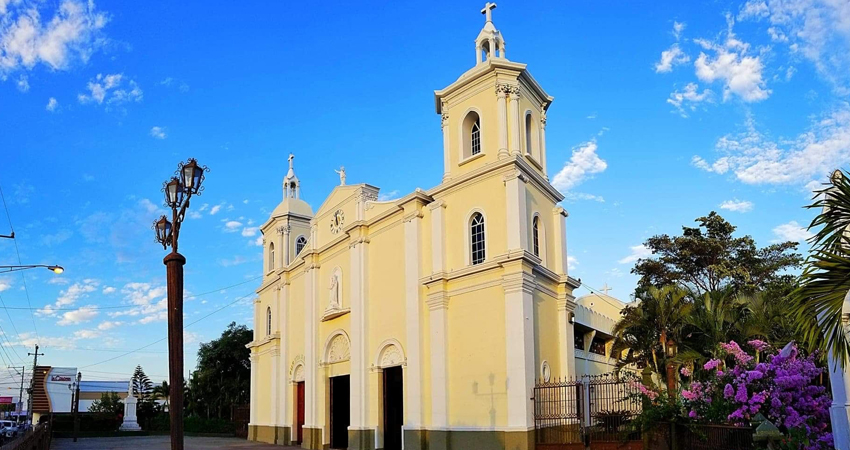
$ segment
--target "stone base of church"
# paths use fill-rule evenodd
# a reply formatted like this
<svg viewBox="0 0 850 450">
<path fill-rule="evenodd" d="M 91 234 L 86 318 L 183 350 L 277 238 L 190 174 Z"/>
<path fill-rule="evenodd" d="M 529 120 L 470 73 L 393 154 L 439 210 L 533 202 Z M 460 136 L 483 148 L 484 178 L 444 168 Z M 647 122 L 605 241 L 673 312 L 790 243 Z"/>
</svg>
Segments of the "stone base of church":
<svg viewBox="0 0 850 450">
<path fill-rule="evenodd" d="M 258 425 L 249 425 L 248 436 L 248 440 L 272 444 L 279 445 L 288 445 L 291 443 L 290 438 L 290 427 L 282 427 Z"/>
<path fill-rule="evenodd" d="M 301 447 L 305 449 L 316 450 L 324 450 L 324 447 L 322 443 L 322 428 L 309 428 L 305 426 L 302 430 L 302 443 Z"/>
<path fill-rule="evenodd" d="M 534 450 L 534 430 L 512 432 L 489 430 L 404 430 L 404 441 L 406 450 L 459 450 L 463 449 L 490 450 Z"/>
<path fill-rule="evenodd" d="M 363 430 L 349 430 L 348 431 L 348 450 L 375 450 L 375 430 L 371 429 Z"/>
</svg>

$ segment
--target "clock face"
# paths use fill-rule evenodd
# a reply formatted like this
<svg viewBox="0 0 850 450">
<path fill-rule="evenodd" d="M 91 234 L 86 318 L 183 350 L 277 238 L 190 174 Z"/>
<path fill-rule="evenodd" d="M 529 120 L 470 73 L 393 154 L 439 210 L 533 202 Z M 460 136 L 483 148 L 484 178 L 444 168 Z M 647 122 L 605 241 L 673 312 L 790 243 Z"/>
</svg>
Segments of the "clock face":
<svg viewBox="0 0 850 450">
<path fill-rule="evenodd" d="M 341 230 L 344 224 L 344 214 L 342 210 L 338 210 L 332 215 L 331 222 L 330 226 L 332 233 L 336 234 Z"/>
</svg>

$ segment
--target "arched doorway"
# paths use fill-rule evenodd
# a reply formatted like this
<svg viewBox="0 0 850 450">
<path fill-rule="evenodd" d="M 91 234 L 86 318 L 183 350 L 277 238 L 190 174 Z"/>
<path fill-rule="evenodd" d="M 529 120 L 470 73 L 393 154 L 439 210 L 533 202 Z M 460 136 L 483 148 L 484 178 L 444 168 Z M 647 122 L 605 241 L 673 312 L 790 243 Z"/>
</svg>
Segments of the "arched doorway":
<svg viewBox="0 0 850 450">
<path fill-rule="evenodd" d="M 401 345 L 397 340 L 388 340 L 381 344 L 375 366 L 381 371 L 381 397 L 382 412 L 381 425 L 383 433 L 383 449 L 388 450 L 402 450 L 402 436 L 404 421 L 404 402 L 403 367 L 406 363 Z"/>
</svg>

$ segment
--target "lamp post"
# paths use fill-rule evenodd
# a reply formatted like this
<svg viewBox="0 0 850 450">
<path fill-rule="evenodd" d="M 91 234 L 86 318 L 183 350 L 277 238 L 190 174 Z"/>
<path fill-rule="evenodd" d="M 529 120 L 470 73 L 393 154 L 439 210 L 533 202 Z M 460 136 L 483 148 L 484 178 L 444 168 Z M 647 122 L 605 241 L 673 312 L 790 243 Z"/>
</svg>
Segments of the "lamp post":
<svg viewBox="0 0 850 450">
<path fill-rule="evenodd" d="M 57 274 L 61 274 L 64 272 L 64 268 L 62 266 L 54 265 L 0 265 L 0 273 L 4 273 L 9 272 L 18 271 L 36 268 L 45 268 Z"/>
<path fill-rule="evenodd" d="M 187 260 L 178 251 L 178 241 L 181 225 L 191 197 L 195 195 L 200 195 L 203 189 L 201 185 L 208 170 L 207 166 L 200 166 L 194 158 L 190 158 L 186 163 L 180 163 L 174 177 L 164 183 L 162 189 L 165 195 L 165 204 L 172 209 L 172 222 L 164 215 L 154 222 L 152 227 L 156 235 L 156 241 L 162 244 L 165 250 L 169 245 L 172 250 L 163 260 L 167 270 L 168 341 L 169 355 L 169 394 L 171 401 L 169 410 L 171 430 L 171 450 L 183 450 L 183 276 L 183 266 Z"/>
<path fill-rule="evenodd" d="M 667 376 L 667 387 L 670 398 L 675 398 L 677 387 L 677 378 L 673 359 L 677 353 L 677 347 L 675 341 L 671 338 L 666 342 Z"/>
</svg>

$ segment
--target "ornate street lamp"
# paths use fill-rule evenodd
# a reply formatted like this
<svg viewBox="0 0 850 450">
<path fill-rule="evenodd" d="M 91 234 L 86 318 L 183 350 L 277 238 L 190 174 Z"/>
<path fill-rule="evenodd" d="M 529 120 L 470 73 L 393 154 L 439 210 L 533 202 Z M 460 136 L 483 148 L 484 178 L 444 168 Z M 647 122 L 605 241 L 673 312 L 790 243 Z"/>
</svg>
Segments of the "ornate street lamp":
<svg viewBox="0 0 850 450">
<path fill-rule="evenodd" d="M 183 450 L 183 275 L 183 270 L 186 260 L 178 251 L 178 241 L 181 225 L 192 196 L 201 194 L 203 190 L 204 173 L 210 170 L 205 166 L 200 166 L 194 158 L 190 158 L 187 162 L 179 164 L 174 177 L 163 183 L 165 205 L 172 210 L 172 221 L 164 215 L 153 223 L 152 228 L 155 232 L 155 241 L 161 244 L 165 250 L 169 245 L 172 250 L 163 260 L 167 270 L 168 337 L 169 357 L 169 382 L 171 438 L 171 450 Z"/>
</svg>

